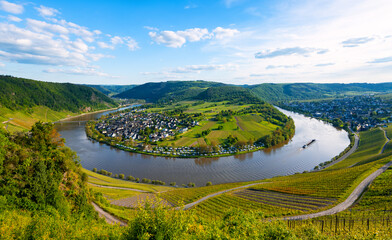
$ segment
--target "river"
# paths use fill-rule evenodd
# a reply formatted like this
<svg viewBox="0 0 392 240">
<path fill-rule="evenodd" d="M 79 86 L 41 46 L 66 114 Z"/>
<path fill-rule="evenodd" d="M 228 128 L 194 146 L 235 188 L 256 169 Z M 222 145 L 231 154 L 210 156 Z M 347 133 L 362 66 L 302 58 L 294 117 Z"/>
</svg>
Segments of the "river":
<svg viewBox="0 0 392 240">
<path fill-rule="evenodd" d="M 56 128 L 66 140 L 66 146 L 77 152 L 83 167 L 90 170 L 94 168 L 107 170 L 115 174 L 131 175 L 135 177 L 163 181 L 167 183 L 175 182 L 179 185 L 194 182 L 198 186 L 204 186 L 209 180 L 214 184 L 241 181 L 248 181 L 262 179 L 282 175 L 287 175 L 311 170 L 318 164 L 329 160 L 344 150 L 350 142 L 346 131 L 339 130 L 327 123 L 292 112 L 280 109 L 285 114 L 292 117 L 295 123 L 296 133 L 289 143 L 282 146 L 255 152 L 226 157 L 185 159 L 177 158 L 161 157 L 132 153 L 116 149 L 104 144 L 89 140 L 85 133 L 84 124 L 86 120 L 96 119 L 103 115 L 116 110 L 92 114 L 88 114 L 60 123 L 56 123 Z M 301 147 L 313 139 L 317 140 L 306 149 Z"/>
</svg>

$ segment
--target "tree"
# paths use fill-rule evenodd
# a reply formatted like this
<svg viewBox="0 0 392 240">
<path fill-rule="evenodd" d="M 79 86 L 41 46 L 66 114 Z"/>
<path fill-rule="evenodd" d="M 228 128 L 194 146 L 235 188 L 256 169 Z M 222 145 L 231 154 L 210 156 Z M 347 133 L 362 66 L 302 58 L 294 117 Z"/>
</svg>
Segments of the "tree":
<svg viewBox="0 0 392 240">
<path fill-rule="evenodd" d="M 124 174 L 119 174 L 119 178 L 121 179 L 124 179 Z"/>
<path fill-rule="evenodd" d="M 212 182 L 210 181 L 206 183 L 206 186 L 212 186 Z"/>
<path fill-rule="evenodd" d="M 93 170 L 92 171 L 96 173 L 97 172 L 97 168 L 93 168 Z"/>
<path fill-rule="evenodd" d="M 170 182 L 170 186 L 175 186 L 176 184 L 176 182 Z"/>
</svg>

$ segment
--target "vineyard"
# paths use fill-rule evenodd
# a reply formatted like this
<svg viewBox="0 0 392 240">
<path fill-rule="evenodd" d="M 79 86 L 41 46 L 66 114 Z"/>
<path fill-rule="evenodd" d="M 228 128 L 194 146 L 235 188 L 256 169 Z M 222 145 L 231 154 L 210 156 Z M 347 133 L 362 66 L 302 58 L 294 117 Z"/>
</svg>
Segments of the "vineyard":
<svg viewBox="0 0 392 240">
<path fill-rule="evenodd" d="M 161 193 L 160 196 L 176 206 L 181 206 L 179 205 L 190 203 L 201 198 L 213 193 L 224 190 L 242 186 L 252 183 L 253 182 L 238 182 L 236 183 L 232 183 L 222 184 L 210 186 L 194 188 L 186 188 L 178 189 Z"/>
<path fill-rule="evenodd" d="M 390 160 L 385 158 L 380 160 L 359 166 L 343 169 L 331 171 L 325 170 L 323 171 L 292 175 L 283 177 L 272 178 L 270 183 L 265 184 L 251 187 L 256 190 L 267 190 L 299 195 L 305 195 L 328 198 L 336 198 L 336 199 L 344 197 L 360 182 L 367 176 Z"/>
<path fill-rule="evenodd" d="M 302 211 L 309 211 L 318 209 L 326 207 L 334 203 L 337 200 L 335 199 L 304 196 L 288 194 L 278 193 L 279 192 L 266 191 L 260 190 L 247 189 L 245 190 L 238 191 L 233 194 L 241 198 L 269 205 L 283 208 L 287 208 Z"/>
<path fill-rule="evenodd" d="M 287 208 L 269 204 L 264 204 L 260 202 L 249 200 L 238 196 L 234 194 L 227 193 L 210 199 L 199 204 L 193 208 L 197 215 L 205 219 L 213 219 L 217 220 L 223 217 L 229 211 L 234 208 L 243 210 L 245 212 L 258 212 L 260 217 L 265 218 L 282 216 L 286 215 L 299 214 L 303 212 L 295 209 L 289 209 Z"/>
<path fill-rule="evenodd" d="M 371 157 L 375 156 L 380 153 L 386 141 L 386 139 L 383 130 L 379 129 L 380 128 L 377 128 L 366 131 L 360 133 L 360 140 L 359 145 L 357 150 L 345 160 L 335 164 L 328 168 L 327 170 L 334 170 L 338 169 L 347 168 L 354 165 L 359 162 L 366 160 Z"/>
</svg>

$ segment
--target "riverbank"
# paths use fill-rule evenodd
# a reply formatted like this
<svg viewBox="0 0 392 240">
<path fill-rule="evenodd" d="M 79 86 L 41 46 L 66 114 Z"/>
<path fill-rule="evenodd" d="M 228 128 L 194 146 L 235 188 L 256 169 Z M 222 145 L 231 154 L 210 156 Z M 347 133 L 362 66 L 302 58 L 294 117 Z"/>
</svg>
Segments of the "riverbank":
<svg viewBox="0 0 392 240">
<path fill-rule="evenodd" d="M 60 122 L 72 120 L 72 119 L 85 116 L 88 115 L 100 113 L 108 111 L 111 111 L 126 107 L 135 104 L 125 104 L 127 105 L 122 105 L 118 107 L 107 109 L 100 110 L 92 112 L 83 113 L 78 115 L 70 116 L 59 120 L 52 123 L 58 123 Z M 139 103 L 134 103 L 137 104 Z"/>
</svg>

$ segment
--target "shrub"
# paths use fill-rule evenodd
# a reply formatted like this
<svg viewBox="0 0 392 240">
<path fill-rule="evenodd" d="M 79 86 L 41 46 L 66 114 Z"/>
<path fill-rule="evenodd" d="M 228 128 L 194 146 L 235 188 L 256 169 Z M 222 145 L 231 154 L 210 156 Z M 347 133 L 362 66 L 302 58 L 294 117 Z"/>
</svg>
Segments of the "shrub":
<svg viewBox="0 0 392 240">
<path fill-rule="evenodd" d="M 124 179 L 125 175 L 124 177 L 124 174 L 119 174 L 119 178 L 122 179 Z"/>
<path fill-rule="evenodd" d="M 93 168 L 93 170 L 92 171 L 96 173 L 97 172 L 97 168 Z"/>
<path fill-rule="evenodd" d="M 212 186 L 212 182 L 210 181 L 206 183 L 206 186 Z"/>
<path fill-rule="evenodd" d="M 135 181 L 135 178 L 134 177 L 130 175 L 130 176 L 127 177 L 127 180 L 131 181 Z"/>
<path fill-rule="evenodd" d="M 170 182 L 170 186 L 175 186 L 176 184 L 176 182 Z"/>
</svg>

